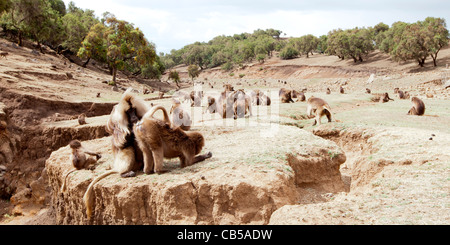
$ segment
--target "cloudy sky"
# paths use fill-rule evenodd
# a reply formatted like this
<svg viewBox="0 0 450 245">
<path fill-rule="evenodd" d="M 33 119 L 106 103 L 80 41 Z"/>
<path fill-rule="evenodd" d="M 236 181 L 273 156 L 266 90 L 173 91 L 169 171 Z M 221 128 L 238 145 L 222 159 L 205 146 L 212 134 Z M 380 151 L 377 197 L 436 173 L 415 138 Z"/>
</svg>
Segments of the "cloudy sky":
<svg viewBox="0 0 450 245">
<path fill-rule="evenodd" d="M 246 32 L 251 33 L 257 29 L 267 29 L 272 28 L 280 30 L 288 37 L 296 37 L 308 34 L 319 36 L 327 33 L 333 29 L 342 28 L 342 29 L 373 26 L 380 22 L 390 25 L 397 21 L 414 22 L 424 19 L 429 16 L 445 18 L 448 25 L 450 20 L 450 0 L 387 0 L 377 1 L 371 0 L 353 1 L 343 0 L 339 1 L 323 0 L 316 1 L 282 0 L 158 0 L 72 0 L 78 8 L 95 10 L 97 17 L 108 10 L 119 18 L 132 23 L 141 29 L 149 40 L 156 44 L 157 52 L 169 53 L 173 49 L 179 49 L 186 45 L 197 41 L 206 42 L 219 35 L 231 35 Z M 71 0 L 64 0 L 66 7 Z"/>
</svg>

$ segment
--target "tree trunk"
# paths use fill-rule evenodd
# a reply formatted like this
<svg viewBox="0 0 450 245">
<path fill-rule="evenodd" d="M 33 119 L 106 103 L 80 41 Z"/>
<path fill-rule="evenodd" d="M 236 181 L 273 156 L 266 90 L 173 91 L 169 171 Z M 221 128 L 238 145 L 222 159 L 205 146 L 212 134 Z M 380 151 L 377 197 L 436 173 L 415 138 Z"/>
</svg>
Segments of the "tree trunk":
<svg viewBox="0 0 450 245">
<path fill-rule="evenodd" d="M 22 36 L 22 32 L 20 29 L 18 32 L 18 44 L 19 46 L 23 46 Z"/>
<path fill-rule="evenodd" d="M 437 61 L 436 63 L 437 57 L 437 55 L 439 51 L 437 52 L 433 55 L 432 53 L 431 56 L 433 60 L 433 64 L 436 68 L 437 65 Z"/>
<path fill-rule="evenodd" d="M 89 57 L 86 62 L 82 65 L 83 68 L 87 68 L 86 67 L 89 62 L 91 58 Z"/>
<path fill-rule="evenodd" d="M 112 73 L 113 79 L 112 80 L 114 83 L 115 85 L 116 81 L 117 69 L 116 67 L 112 67 L 113 71 L 112 69 Z"/>
<path fill-rule="evenodd" d="M 426 58 L 420 58 L 419 57 L 418 62 L 420 66 L 420 67 L 424 67 L 425 61 Z"/>
</svg>

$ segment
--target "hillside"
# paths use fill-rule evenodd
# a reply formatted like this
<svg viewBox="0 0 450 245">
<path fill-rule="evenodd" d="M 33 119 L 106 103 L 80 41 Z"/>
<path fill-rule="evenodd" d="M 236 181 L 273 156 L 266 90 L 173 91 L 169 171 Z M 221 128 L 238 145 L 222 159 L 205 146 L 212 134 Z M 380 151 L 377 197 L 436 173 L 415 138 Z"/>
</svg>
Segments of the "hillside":
<svg viewBox="0 0 450 245">
<path fill-rule="evenodd" d="M 122 88 L 133 87 L 141 98 L 169 109 L 175 86 L 164 74 L 162 81 L 145 81 L 119 74 L 117 89 L 107 84 L 111 77 L 101 64 L 93 62 L 85 69 L 71 63 L 62 56 L 49 52 L 45 55 L 0 39 L 0 50 L 9 54 L 0 60 L 0 122 L 5 122 L 6 128 L 0 127 L 0 224 L 95 224 L 448 224 L 449 152 L 450 89 L 445 89 L 441 83 L 449 79 L 450 47 L 439 52 L 438 67 L 432 67 L 431 60 L 421 69 L 414 62 L 397 63 L 378 51 L 371 54 L 367 61 L 360 63 L 320 54 L 289 60 L 281 60 L 274 56 L 262 64 L 252 63 L 227 73 L 217 68 L 203 70 L 196 81 L 208 95 L 223 91 L 223 84 L 230 83 L 237 89 L 260 89 L 272 95 L 273 103 L 265 115 L 261 106 L 253 106 L 254 116 L 236 121 L 202 113 L 203 108 L 192 108 L 187 104 L 183 104 L 195 117 L 193 130 L 201 132 L 207 141 L 204 150 L 213 152 L 212 159 L 181 170 L 177 159 L 164 161 L 168 173 L 160 175 L 145 175 L 140 172 L 136 178 L 122 180 L 113 175 L 97 185 L 94 195 L 103 197 L 93 221 L 88 221 L 81 206 L 81 197 L 92 177 L 103 171 L 113 158 L 109 137 L 104 127 L 109 114 L 123 92 Z M 307 89 L 306 97 L 313 95 L 328 100 L 338 121 L 313 128 L 311 119 L 306 119 L 306 102 L 282 104 L 275 97 L 281 87 L 293 89 Z M 62 175 L 70 169 L 68 144 L 71 139 L 79 139 L 87 146 L 103 153 L 100 165 L 93 171 L 81 170 L 68 181 L 70 193 L 59 193 Z M 392 92 L 396 86 L 424 100 L 427 107 L 424 117 L 405 116 L 412 102 L 400 99 Z M 366 87 L 375 92 L 387 92 L 395 101 L 386 103 L 371 102 Z M 184 91 L 194 90 L 185 66 L 178 66 Z M 76 117 L 86 112 L 88 125 L 78 125 Z M 167 93 L 163 99 L 157 99 L 159 88 Z M 143 88 L 154 88 L 156 92 L 144 95 Z M 339 85 L 344 86 L 346 94 L 338 94 Z M 279 129 L 278 134 L 271 135 L 273 128 Z M 329 95 L 324 94 L 327 87 L 333 92 Z"/>
</svg>

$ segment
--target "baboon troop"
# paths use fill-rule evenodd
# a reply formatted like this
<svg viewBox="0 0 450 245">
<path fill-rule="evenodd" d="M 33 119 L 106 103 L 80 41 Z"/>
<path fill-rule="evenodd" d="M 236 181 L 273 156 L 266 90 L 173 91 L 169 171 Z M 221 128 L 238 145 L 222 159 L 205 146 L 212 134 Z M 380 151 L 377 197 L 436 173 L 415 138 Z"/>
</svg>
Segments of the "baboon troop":
<svg viewBox="0 0 450 245">
<path fill-rule="evenodd" d="M 205 139 L 201 133 L 196 131 L 190 131 L 193 121 L 188 110 L 183 108 L 185 101 L 188 107 L 202 107 L 202 101 L 205 97 L 206 106 L 204 112 L 217 113 L 223 118 L 230 118 L 237 119 L 252 116 L 252 106 L 271 106 L 271 98 L 260 89 L 255 89 L 247 92 L 242 89 L 236 89 L 230 84 L 223 84 L 223 90 L 218 93 L 211 93 L 200 91 L 185 92 L 178 89 L 173 96 L 169 114 L 162 105 L 150 106 L 142 99 L 133 94 L 131 88 L 124 92 L 118 104 L 114 106 L 106 123 L 106 130 L 111 136 L 111 143 L 114 159 L 108 170 L 92 179 L 83 197 L 87 216 L 89 220 L 93 213 L 94 198 L 93 193 L 94 185 L 102 179 L 113 174 L 118 174 L 123 178 L 134 177 L 140 172 L 147 174 L 157 173 L 161 174 L 165 173 L 163 163 L 165 158 L 179 158 L 181 168 L 187 167 L 212 157 L 212 153 L 200 154 L 205 145 Z M 324 99 L 312 96 L 307 99 L 305 95 L 306 89 L 296 90 L 292 89 L 281 88 L 278 92 L 280 103 L 292 103 L 306 101 L 306 114 L 310 119 L 314 119 L 313 126 L 322 124 L 321 119 L 323 115 L 327 117 L 328 122 L 339 121 L 334 119 L 330 105 Z M 97 162 L 101 157 L 100 153 L 87 150 L 76 139 L 69 144 L 72 150 L 71 161 L 74 168 L 64 175 L 61 191 L 65 192 L 67 179 L 70 173 L 82 169 L 92 170 Z M 421 99 L 412 96 L 411 101 L 413 105 L 407 115 L 423 115 L 426 107 Z M 384 103 L 392 100 L 387 93 L 373 93 L 372 101 Z M 395 87 L 394 93 L 398 94 L 400 99 L 409 98 L 409 94 Z M 86 124 L 86 114 L 79 114 L 78 121 L 80 125 Z M 163 119 L 155 118 L 156 111 L 162 111 Z M 164 92 L 159 88 L 159 99 L 163 98 Z M 343 86 L 339 86 L 340 95 L 345 93 Z M 364 92 L 371 95 L 371 90 L 367 87 Z M 142 93 L 149 94 L 149 90 L 145 88 Z M 326 94 L 331 94 L 330 88 L 326 88 Z M 282 84 L 288 83 L 278 80 Z M 212 84 L 208 83 L 212 89 Z"/>
<path fill-rule="evenodd" d="M 407 115 L 417 115 L 419 116 L 424 115 L 425 111 L 425 106 L 424 102 L 420 99 L 416 97 L 412 97 L 411 100 L 412 104 L 413 104 L 412 108 L 408 111 Z"/>
</svg>

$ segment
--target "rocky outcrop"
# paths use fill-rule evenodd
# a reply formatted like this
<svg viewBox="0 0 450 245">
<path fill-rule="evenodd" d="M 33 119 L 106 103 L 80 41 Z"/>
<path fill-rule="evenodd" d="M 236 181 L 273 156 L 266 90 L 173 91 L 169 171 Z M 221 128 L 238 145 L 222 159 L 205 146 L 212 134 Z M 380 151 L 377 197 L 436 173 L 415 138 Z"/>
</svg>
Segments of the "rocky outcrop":
<svg viewBox="0 0 450 245">
<path fill-rule="evenodd" d="M 165 169 L 169 171 L 160 175 L 155 174 L 147 175 L 139 173 L 137 177 L 125 179 L 113 174 L 96 184 L 93 191 L 95 196 L 94 213 L 91 221 L 87 219 L 82 198 L 87 187 L 94 177 L 106 171 L 106 167 L 113 161 L 109 137 L 82 143 L 102 152 L 102 156 L 95 171 L 79 170 L 68 177 L 68 192 L 60 193 L 63 174 L 72 169 L 69 159 L 70 150 L 66 146 L 54 152 L 45 163 L 52 195 L 51 204 L 56 211 L 57 224 L 267 224 L 273 212 L 284 205 L 297 203 L 301 198 L 301 188 L 315 188 L 338 191 L 342 191 L 339 183 L 331 186 L 329 181 L 341 182 L 339 168 L 345 159 L 345 155 L 335 143 L 322 139 L 296 127 L 280 126 L 277 133 L 270 137 L 263 137 L 259 127 L 249 127 L 243 130 L 214 127 L 201 129 L 206 141 L 204 151 L 212 151 L 213 158 L 180 170 L 178 160 L 165 160 Z"/>
</svg>

